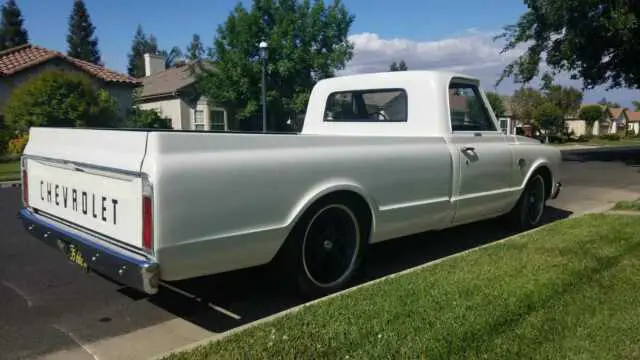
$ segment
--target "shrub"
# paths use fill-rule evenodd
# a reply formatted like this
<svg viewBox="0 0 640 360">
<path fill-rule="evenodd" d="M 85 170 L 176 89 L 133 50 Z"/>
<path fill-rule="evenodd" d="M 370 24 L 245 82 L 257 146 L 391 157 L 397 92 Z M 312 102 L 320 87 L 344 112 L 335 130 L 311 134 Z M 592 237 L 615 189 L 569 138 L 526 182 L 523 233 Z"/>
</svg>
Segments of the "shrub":
<svg viewBox="0 0 640 360">
<path fill-rule="evenodd" d="M 127 126 L 133 128 L 156 129 L 172 129 L 171 122 L 171 118 L 163 117 L 156 109 L 142 109 L 136 106 L 131 109 L 128 114 L 127 119 Z"/>
<path fill-rule="evenodd" d="M 621 137 L 619 134 L 615 133 L 610 133 L 612 134 L 603 134 L 598 137 L 603 140 L 618 141 L 622 138 Z"/>
<path fill-rule="evenodd" d="M 76 127 L 112 127 L 118 123 L 115 100 L 104 90 L 96 90 L 88 77 L 79 73 L 71 73 L 58 70 L 49 70 L 35 76 L 19 86 L 13 91 L 5 106 L 5 121 L 7 128 L 25 134 L 31 126 Z"/>
<path fill-rule="evenodd" d="M 11 138 L 11 132 L 5 129 L 0 129 L 0 155 L 5 154 L 8 150 L 8 145 Z"/>
<path fill-rule="evenodd" d="M 12 155 L 20 155 L 23 153 L 24 149 L 25 148 L 29 138 L 29 134 L 22 134 L 17 137 L 10 140 L 8 146 L 8 153 Z"/>
</svg>

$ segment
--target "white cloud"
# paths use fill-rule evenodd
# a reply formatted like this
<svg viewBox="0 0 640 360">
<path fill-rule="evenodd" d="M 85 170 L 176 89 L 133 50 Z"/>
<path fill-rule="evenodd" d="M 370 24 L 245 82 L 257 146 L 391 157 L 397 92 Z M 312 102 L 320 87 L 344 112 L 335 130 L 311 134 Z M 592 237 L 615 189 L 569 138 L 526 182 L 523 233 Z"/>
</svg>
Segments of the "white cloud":
<svg viewBox="0 0 640 360">
<path fill-rule="evenodd" d="M 418 41 L 401 38 L 384 39 L 375 33 L 363 33 L 350 35 L 349 39 L 354 45 L 354 57 L 341 74 L 366 73 L 382 71 L 387 71 L 390 64 L 394 61 L 404 60 L 409 68 L 415 70 L 443 70 L 456 71 L 478 77 L 486 90 L 494 90 L 494 85 L 505 66 L 524 52 L 525 46 L 520 46 L 501 55 L 504 44 L 502 40 L 493 41 L 498 32 L 479 31 L 475 29 L 466 29 L 459 35 L 432 41 Z M 640 92 L 633 90 L 621 89 L 607 92 L 603 89 L 596 89 L 585 93 L 585 101 L 596 101 L 605 96 L 610 100 L 628 104 L 633 99 L 640 98 Z M 496 90 L 502 93 L 509 94 L 518 86 L 509 79 L 505 79 Z M 570 80 L 568 76 L 560 76 L 556 79 L 559 84 L 581 87 L 580 82 Z"/>
<path fill-rule="evenodd" d="M 413 69 L 436 69 L 465 71 L 499 65 L 512 60 L 519 55 L 522 51 L 513 51 L 506 54 L 500 54 L 501 44 L 492 40 L 495 34 L 479 32 L 474 29 L 465 31 L 465 35 L 433 41 L 415 41 L 401 38 L 385 39 L 374 33 L 365 33 L 350 35 L 349 40 L 355 44 L 355 54 L 346 71 L 350 73 L 356 73 L 382 71 L 386 70 L 391 62 L 403 59 Z"/>
</svg>

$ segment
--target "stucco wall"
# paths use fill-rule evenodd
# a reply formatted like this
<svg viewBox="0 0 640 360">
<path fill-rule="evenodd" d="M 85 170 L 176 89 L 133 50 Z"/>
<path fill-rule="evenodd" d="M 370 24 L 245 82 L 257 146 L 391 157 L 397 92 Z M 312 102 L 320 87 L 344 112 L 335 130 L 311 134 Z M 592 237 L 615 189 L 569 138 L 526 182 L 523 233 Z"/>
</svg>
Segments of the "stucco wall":
<svg viewBox="0 0 640 360">
<path fill-rule="evenodd" d="M 565 123 L 570 133 L 572 130 L 575 134 L 575 136 L 585 135 L 586 133 L 586 125 L 585 121 L 581 120 L 566 120 Z"/>
<path fill-rule="evenodd" d="M 179 99 L 169 99 L 165 100 L 145 103 L 140 104 L 140 108 L 145 109 L 155 109 L 159 111 L 161 115 L 170 118 L 173 129 L 180 130 L 184 130 L 182 117 L 183 111 L 181 104 L 183 102 Z"/>
</svg>

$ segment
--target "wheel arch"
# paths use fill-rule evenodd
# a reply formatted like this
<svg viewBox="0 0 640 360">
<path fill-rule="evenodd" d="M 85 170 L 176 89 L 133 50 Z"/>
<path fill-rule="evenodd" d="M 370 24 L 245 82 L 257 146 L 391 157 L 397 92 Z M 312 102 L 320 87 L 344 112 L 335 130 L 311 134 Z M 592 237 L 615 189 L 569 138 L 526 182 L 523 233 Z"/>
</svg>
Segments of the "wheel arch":
<svg viewBox="0 0 640 360">
<path fill-rule="evenodd" d="M 290 213 L 287 222 L 287 235 L 292 231 L 294 227 L 303 215 L 315 204 L 326 199 L 334 197 L 341 199 L 350 200 L 354 202 L 358 208 L 354 209 L 358 216 L 364 216 L 368 226 L 367 242 L 370 242 L 372 235 L 375 230 L 376 216 L 375 203 L 371 197 L 369 197 L 362 187 L 352 182 L 339 181 L 319 185 L 310 190 L 294 207 Z"/>
<path fill-rule="evenodd" d="M 551 195 L 553 186 L 553 180 L 554 178 L 551 164 L 546 161 L 537 161 L 530 169 L 521 186 L 523 191 L 527 184 L 534 175 L 540 174 L 543 179 L 545 187 L 545 198 L 549 199 Z"/>
</svg>

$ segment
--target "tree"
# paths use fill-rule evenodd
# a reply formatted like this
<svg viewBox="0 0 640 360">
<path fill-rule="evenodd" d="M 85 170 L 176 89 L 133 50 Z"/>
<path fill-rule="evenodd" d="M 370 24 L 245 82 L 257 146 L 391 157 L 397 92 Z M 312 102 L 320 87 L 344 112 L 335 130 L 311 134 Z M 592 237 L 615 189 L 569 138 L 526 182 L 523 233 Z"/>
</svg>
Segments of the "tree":
<svg viewBox="0 0 640 360">
<path fill-rule="evenodd" d="M 340 0 L 335 0 L 328 6 L 322 1 L 281 0 L 277 1 L 253 0 L 250 10 L 238 3 L 224 23 L 218 26 L 211 54 L 215 69 L 209 69 L 206 62 L 197 66 L 196 76 L 198 87 L 209 100 L 231 109 L 230 117 L 239 120 L 243 128 L 261 128 L 258 121 L 261 110 L 261 76 L 262 62 L 259 56 L 259 42 L 264 40 L 268 43 L 267 94 L 268 131 L 279 131 L 287 128 L 286 120 L 296 118 L 297 114 L 304 111 L 312 88 L 318 80 L 334 76 L 336 71 L 344 68 L 353 55 L 353 44 L 348 41 L 349 30 L 355 18 L 349 13 Z"/>
<path fill-rule="evenodd" d="M 502 97 L 498 94 L 494 92 L 486 92 L 486 96 L 494 113 L 497 118 L 503 117 L 504 116 L 506 111 L 504 103 Z"/>
<path fill-rule="evenodd" d="M 392 63 L 389 68 L 389 71 L 407 71 L 408 69 L 408 68 L 404 60 L 400 60 L 400 62 L 399 63 L 393 62 Z"/>
<path fill-rule="evenodd" d="M 155 129 L 172 129 L 171 123 L 171 119 L 163 116 L 155 109 L 142 109 L 137 106 L 133 106 L 130 110 L 127 116 L 127 126 L 132 128 Z"/>
<path fill-rule="evenodd" d="M 155 54 L 159 53 L 158 45 L 155 36 L 151 35 L 148 36 L 143 30 L 142 26 L 138 24 L 131 47 L 131 51 L 128 55 L 128 64 L 127 71 L 130 76 L 138 78 L 145 76 L 144 55 L 146 53 Z"/>
<path fill-rule="evenodd" d="M 548 137 L 549 134 L 554 134 L 562 131 L 564 127 L 564 115 L 561 109 L 549 102 L 545 102 L 535 109 L 533 113 L 533 117 L 536 124 L 540 129 L 544 130 L 545 135 Z"/>
<path fill-rule="evenodd" d="M 599 104 L 607 107 L 614 108 L 618 108 L 622 106 L 620 104 L 616 102 L 612 102 L 607 100 L 606 97 L 604 97 L 597 103 Z"/>
<path fill-rule="evenodd" d="M 505 26 L 502 34 L 498 35 L 495 39 L 505 39 L 506 43 L 501 52 L 512 50 L 519 45 L 527 45 L 526 51 L 512 62 L 507 65 L 497 83 L 513 75 L 515 82 L 528 83 L 539 74 L 541 63 L 546 62 L 553 73 L 568 72 L 572 79 L 582 79 L 583 87 L 590 89 L 596 86 L 606 84 L 608 88 L 623 87 L 640 88 L 640 64 L 637 60 L 640 52 L 640 43 L 629 39 L 636 39 L 640 31 L 640 6 L 634 1 L 613 0 L 607 2 L 587 0 L 561 1 L 529 0 L 524 2 L 528 8 L 520 17 L 516 23 Z"/>
<path fill-rule="evenodd" d="M 535 109 L 544 103 L 544 98 L 541 92 L 531 87 L 526 87 L 515 90 L 511 100 L 511 110 L 515 118 L 520 120 L 525 124 L 530 124 L 534 119 L 534 113 Z"/>
<path fill-rule="evenodd" d="M 198 34 L 193 34 L 192 40 L 187 49 L 187 54 L 186 58 L 190 61 L 194 61 L 199 60 L 203 58 L 205 54 L 205 49 Z"/>
<path fill-rule="evenodd" d="M 59 70 L 48 70 L 34 76 L 14 89 L 5 106 L 5 119 L 6 125 L 12 132 L 25 133 L 32 126 L 71 127 L 113 127 L 119 125 L 119 119 L 117 115 L 117 104 L 104 89 L 96 90 L 88 77 L 80 73 L 71 73 Z"/>
<path fill-rule="evenodd" d="M 579 90 L 573 87 L 566 87 L 558 85 L 550 85 L 545 93 L 545 96 L 548 101 L 562 111 L 564 117 L 570 114 L 576 114 L 580 108 L 584 94 Z"/>
<path fill-rule="evenodd" d="M 593 123 L 603 118 L 603 108 L 599 105 L 589 105 L 583 107 L 580 111 L 579 115 L 580 119 L 584 120 L 587 126 L 587 133 L 592 134 Z"/>
<path fill-rule="evenodd" d="M 633 106 L 634 104 L 635 110 L 636 111 L 640 111 L 640 101 L 633 100 L 635 101 L 632 101 Z"/>
<path fill-rule="evenodd" d="M 168 50 L 161 50 L 157 53 L 165 58 L 165 68 L 171 68 L 179 65 L 184 64 L 183 55 L 182 51 L 179 47 L 175 46 Z"/>
<path fill-rule="evenodd" d="M 98 39 L 94 36 L 95 28 L 92 23 L 85 4 L 83 0 L 75 0 L 69 20 L 69 31 L 67 37 L 68 48 L 67 55 L 76 58 L 96 64 L 101 64 L 101 56 L 98 47 Z"/>
<path fill-rule="evenodd" d="M 28 31 L 23 26 L 24 20 L 23 20 L 21 11 L 14 0 L 9 0 L 1 6 L 2 19 L 0 25 L 0 51 L 29 43 Z"/>
</svg>

